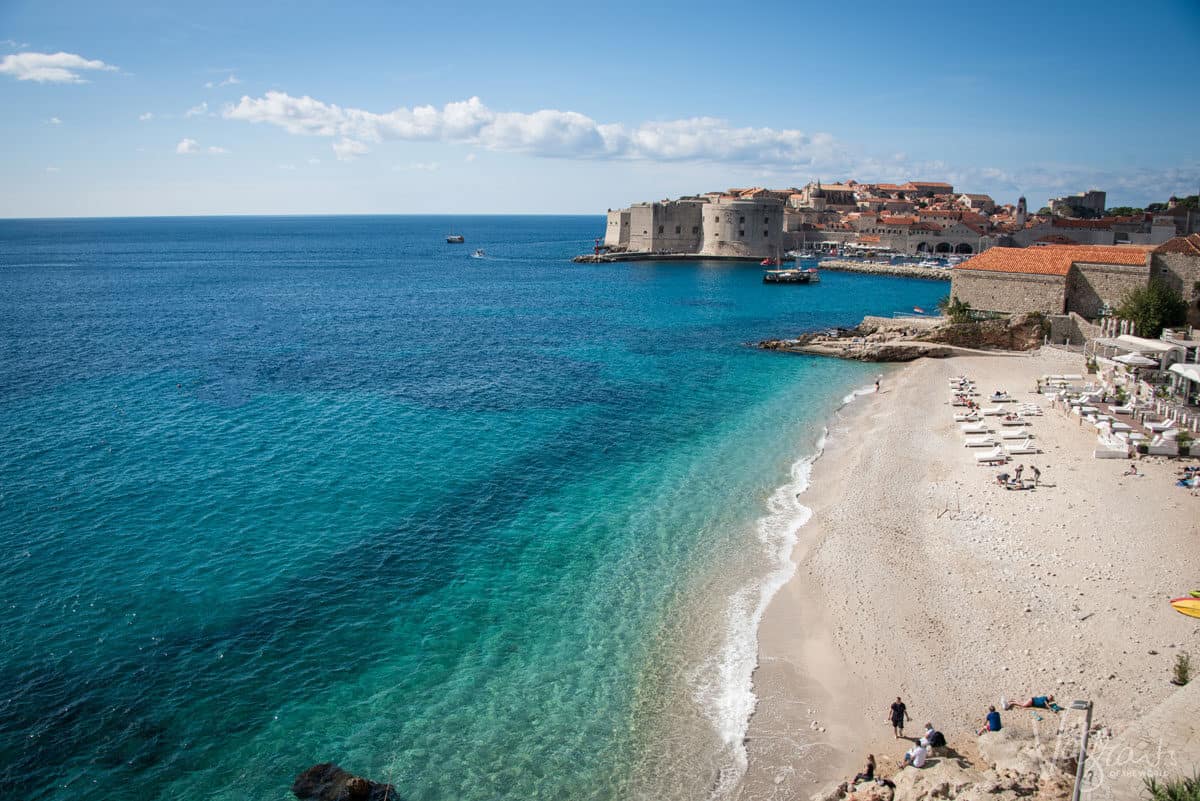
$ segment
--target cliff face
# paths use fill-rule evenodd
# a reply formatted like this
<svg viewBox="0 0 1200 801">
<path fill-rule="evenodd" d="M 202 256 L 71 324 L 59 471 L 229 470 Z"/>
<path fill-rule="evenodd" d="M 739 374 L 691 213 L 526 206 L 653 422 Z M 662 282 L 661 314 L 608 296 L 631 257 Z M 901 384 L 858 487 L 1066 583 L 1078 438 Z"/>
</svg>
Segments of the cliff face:
<svg viewBox="0 0 1200 801">
<path fill-rule="evenodd" d="M 1036 350 L 1042 343 L 1044 334 L 1044 316 L 1036 314 L 1023 314 L 999 319 L 957 324 L 948 322 L 916 337 L 922 341 L 943 343 L 960 347 L 980 349 L 998 349 L 1014 351 Z"/>
</svg>

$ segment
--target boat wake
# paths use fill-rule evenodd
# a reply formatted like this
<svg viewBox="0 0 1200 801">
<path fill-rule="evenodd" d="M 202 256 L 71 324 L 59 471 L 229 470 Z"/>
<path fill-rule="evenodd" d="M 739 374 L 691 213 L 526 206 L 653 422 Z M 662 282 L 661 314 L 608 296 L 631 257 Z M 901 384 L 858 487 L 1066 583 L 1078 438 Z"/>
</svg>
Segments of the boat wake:
<svg viewBox="0 0 1200 801">
<path fill-rule="evenodd" d="M 799 459 L 791 466 L 789 480 L 774 491 L 766 502 L 767 513 L 756 521 L 755 534 L 767 566 L 767 572 L 734 592 L 726 607 L 724 641 L 718 652 L 701 664 L 692 676 L 693 697 L 714 727 L 732 761 L 720 770 L 710 796 L 713 801 L 729 797 L 744 776 L 749 761 L 745 739 L 758 699 L 754 692 L 753 675 L 758 663 L 758 629 L 771 599 L 795 574 L 798 565 L 791 556 L 799 531 L 812 517 L 812 509 L 800 503 L 800 497 L 810 486 L 813 467 L 825 450 L 829 430 L 826 426 L 816 444 L 814 452 Z M 844 397 L 838 411 L 857 398 L 874 392 L 873 386 L 856 390 Z"/>
</svg>

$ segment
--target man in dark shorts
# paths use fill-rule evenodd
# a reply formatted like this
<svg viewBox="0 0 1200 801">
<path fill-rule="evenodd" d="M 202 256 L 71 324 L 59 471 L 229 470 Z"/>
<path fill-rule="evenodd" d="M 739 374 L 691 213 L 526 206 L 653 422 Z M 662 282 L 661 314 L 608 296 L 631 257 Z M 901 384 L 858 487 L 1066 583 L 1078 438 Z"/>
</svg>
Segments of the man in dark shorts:
<svg viewBox="0 0 1200 801">
<path fill-rule="evenodd" d="M 907 715 L 906 707 L 901 698 L 897 697 L 895 702 L 891 705 L 890 716 L 890 720 L 895 732 L 895 738 L 903 738 L 903 730 L 906 718 L 911 721 L 911 716 Z"/>
</svg>

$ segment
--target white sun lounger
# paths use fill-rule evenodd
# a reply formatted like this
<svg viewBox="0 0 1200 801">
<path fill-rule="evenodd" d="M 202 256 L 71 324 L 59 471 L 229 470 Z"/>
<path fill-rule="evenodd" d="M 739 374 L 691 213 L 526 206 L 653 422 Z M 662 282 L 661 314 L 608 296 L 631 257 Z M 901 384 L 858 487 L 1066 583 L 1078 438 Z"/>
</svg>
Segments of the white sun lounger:
<svg viewBox="0 0 1200 801">
<path fill-rule="evenodd" d="M 990 464 L 1003 463 L 1008 460 L 1008 456 L 1003 449 L 998 446 L 994 449 L 986 453 L 976 454 L 977 463 L 984 464 Z"/>
<path fill-rule="evenodd" d="M 1026 440 L 1031 439 L 1033 435 L 1026 431 L 1022 430 L 1007 430 L 1000 433 L 1001 440 Z"/>
<path fill-rule="evenodd" d="M 1006 414 L 1006 410 L 1002 407 L 994 406 L 988 408 L 982 409 L 981 413 L 986 416 L 994 416 Z"/>
<path fill-rule="evenodd" d="M 1009 455 L 1026 454 L 1035 454 L 1040 452 L 1030 439 L 1025 440 L 1012 446 L 1005 445 L 1005 450 Z"/>
<path fill-rule="evenodd" d="M 989 434 L 988 436 L 978 437 L 968 437 L 964 443 L 964 447 L 972 448 L 977 447 L 993 447 L 999 444 Z"/>
<path fill-rule="evenodd" d="M 964 434 L 984 434 L 989 433 L 989 429 L 987 425 L 981 422 L 973 422 L 971 423 L 963 423 L 960 427 Z"/>
<path fill-rule="evenodd" d="M 1001 426 L 1016 427 L 1021 427 L 1028 426 L 1029 422 L 1023 418 L 1019 418 L 1014 420 L 1006 419 L 1002 419 L 999 421 Z"/>
<path fill-rule="evenodd" d="M 981 418 L 977 413 L 973 412 L 962 412 L 954 414 L 954 422 L 978 422 Z"/>
</svg>

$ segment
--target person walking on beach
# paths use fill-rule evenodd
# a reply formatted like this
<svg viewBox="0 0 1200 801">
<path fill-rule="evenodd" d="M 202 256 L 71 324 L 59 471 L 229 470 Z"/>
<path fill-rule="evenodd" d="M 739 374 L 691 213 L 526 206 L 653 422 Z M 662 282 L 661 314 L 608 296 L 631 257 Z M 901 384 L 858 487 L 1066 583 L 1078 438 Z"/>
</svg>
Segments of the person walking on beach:
<svg viewBox="0 0 1200 801">
<path fill-rule="evenodd" d="M 906 719 L 911 720 L 911 716 L 908 715 L 905 705 L 900 697 L 897 697 L 895 702 L 891 705 L 890 712 L 890 721 L 894 729 L 896 738 L 902 738 L 904 725 Z"/>
<path fill-rule="evenodd" d="M 1034 487 L 1037 487 L 1039 482 L 1041 473 L 1039 469 L 1035 466 L 1031 465 L 1030 470 L 1033 475 Z"/>
<path fill-rule="evenodd" d="M 875 387 L 875 391 L 877 394 L 880 390 L 880 380 L 876 379 L 874 385 Z"/>
</svg>

